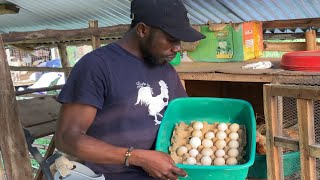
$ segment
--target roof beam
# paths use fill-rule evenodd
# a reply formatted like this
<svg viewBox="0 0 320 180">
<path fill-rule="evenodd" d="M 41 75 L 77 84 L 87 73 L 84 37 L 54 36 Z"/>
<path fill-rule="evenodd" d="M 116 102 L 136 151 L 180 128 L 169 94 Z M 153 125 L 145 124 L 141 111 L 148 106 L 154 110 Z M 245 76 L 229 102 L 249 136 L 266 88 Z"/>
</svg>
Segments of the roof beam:
<svg viewBox="0 0 320 180">
<path fill-rule="evenodd" d="M 266 21 L 263 22 L 263 29 L 266 30 L 278 28 L 279 29 L 286 29 L 305 28 L 320 28 L 320 18 L 308 18 L 306 19 L 302 19 L 284 20 Z"/>
</svg>

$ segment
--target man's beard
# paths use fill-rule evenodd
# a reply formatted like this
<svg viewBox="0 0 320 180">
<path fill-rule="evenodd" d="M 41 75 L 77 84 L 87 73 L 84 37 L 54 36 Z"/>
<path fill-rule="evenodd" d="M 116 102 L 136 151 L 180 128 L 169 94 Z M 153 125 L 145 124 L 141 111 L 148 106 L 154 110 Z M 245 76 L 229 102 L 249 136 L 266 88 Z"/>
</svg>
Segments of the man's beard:
<svg viewBox="0 0 320 180">
<path fill-rule="evenodd" d="M 148 38 L 145 42 L 140 45 L 140 49 L 143 55 L 143 58 L 146 63 L 152 66 L 161 65 L 167 64 L 168 63 L 173 60 L 174 59 L 172 59 L 168 57 L 162 57 L 156 56 L 152 54 L 150 48 L 153 47 L 152 44 L 152 42 L 154 38 L 154 33 L 156 32 L 151 32 L 150 36 Z"/>
</svg>

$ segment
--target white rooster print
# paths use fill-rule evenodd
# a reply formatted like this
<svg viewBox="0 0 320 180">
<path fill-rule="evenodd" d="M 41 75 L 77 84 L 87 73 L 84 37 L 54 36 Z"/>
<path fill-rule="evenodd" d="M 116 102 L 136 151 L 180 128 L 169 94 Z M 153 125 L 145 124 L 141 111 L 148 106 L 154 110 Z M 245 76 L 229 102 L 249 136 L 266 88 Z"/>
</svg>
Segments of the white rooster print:
<svg viewBox="0 0 320 180">
<path fill-rule="evenodd" d="M 158 125 L 162 122 L 158 120 L 157 116 L 163 117 L 160 113 L 163 108 L 168 105 L 169 97 L 167 84 L 162 80 L 159 81 L 159 83 L 161 92 L 158 96 L 153 96 L 153 91 L 149 84 L 137 82 L 138 94 L 137 101 L 134 105 L 139 105 L 137 104 L 148 106 L 148 111 L 150 116 L 154 116 L 155 125 Z"/>
</svg>

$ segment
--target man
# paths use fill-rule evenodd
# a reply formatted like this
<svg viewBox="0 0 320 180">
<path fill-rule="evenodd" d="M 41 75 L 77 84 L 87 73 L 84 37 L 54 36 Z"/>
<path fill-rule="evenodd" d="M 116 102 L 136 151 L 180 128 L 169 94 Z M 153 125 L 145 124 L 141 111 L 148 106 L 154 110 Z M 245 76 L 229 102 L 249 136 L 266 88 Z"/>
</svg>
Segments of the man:
<svg viewBox="0 0 320 180">
<path fill-rule="evenodd" d="M 190 27 L 186 9 L 180 0 L 133 0 L 131 4 L 131 12 L 132 24 L 130 29 L 121 40 L 98 49 L 87 54 L 76 64 L 58 98 L 59 102 L 63 103 L 56 131 L 56 146 L 60 150 L 84 160 L 87 166 L 97 173 L 103 173 L 107 179 L 125 180 L 170 179 L 176 179 L 180 176 L 187 176 L 186 172 L 176 167 L 174 162 L 169 155 L 158 151 L 154 151 L 154 144 L 161 119 L 168 102 L 175 98 L 187 96 L 174 69 L 168 62 L 174 58 L 177 52 L 181 51 L 180 41 L 193 42 L 206 37 Z"/>
</svg>

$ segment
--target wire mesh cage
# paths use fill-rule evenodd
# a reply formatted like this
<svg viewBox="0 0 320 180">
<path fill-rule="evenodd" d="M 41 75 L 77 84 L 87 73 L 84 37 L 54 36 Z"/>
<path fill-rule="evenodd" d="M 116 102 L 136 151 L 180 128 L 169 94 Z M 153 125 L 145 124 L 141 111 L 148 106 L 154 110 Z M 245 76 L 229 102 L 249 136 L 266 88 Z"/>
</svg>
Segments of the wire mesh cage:
<svg viewBox="0 0 320 180">
<path fill-rule="evenodd" d="M 297 97 L 293 97 L 277 96 L 277 118 L 284 122 L 278 126 L 282 127 L 282 137 L 300 141 L 301 144 L 301 138 L 299 132 L 298 114 Z M 300 156 L 301 152 L 299 149 L 293 151 L 291 150 L 289 151 L 283 148 L 283 152 L 281 160 L 282 161 L 281 165 L 280 172 L 282 179 L 293 180 L 298 180 L 302 179 L 301 162 Z M 281 79 L 275 84 L 288 85 L 296 85 L 306 87 L 318 87 L 320 84 L 320 77 L 315 76 L 306 80 L 285 79 Z M 320 100 L 313 100 L 312 103 L 313 107 L 314 123 L 314 133 L 315 145 L 320 143 Z M 320 160 L 316 157 L 316 173 L 314 177 L 316 179 L 320 179 Z M 287 154 L 297 154 L 294 156 L 286 157 L 289 155 Z"/>
</svg>

